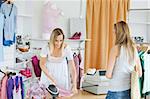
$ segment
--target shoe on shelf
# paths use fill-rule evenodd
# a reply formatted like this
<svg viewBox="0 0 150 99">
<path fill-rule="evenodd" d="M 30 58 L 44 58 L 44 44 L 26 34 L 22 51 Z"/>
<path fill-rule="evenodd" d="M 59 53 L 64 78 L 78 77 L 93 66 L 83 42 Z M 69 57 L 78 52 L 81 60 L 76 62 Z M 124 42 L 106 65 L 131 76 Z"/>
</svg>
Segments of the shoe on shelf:
<svg viewBox="0 0 150 99">
<path fill-rule="evenodd" d="M 78 34 L 79 39 L 80 38 L 82 33 L 80 31 Z"/>
<path fill-rule="evenodd" d="M 80 39 L 81 35 L 81 32 L 78 33 L 77 31 L 73 36 L 68 39 L 71 39 L 76 40 Z"/>
</svg>

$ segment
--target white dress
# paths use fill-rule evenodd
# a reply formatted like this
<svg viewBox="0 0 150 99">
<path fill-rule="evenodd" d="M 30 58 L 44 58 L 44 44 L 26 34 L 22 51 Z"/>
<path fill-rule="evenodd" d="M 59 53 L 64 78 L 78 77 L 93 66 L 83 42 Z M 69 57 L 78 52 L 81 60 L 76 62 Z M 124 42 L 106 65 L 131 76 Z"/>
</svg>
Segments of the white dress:
<svg viewBox="0 0 150 99">
<path fill-rule="evenodd" d="M 67 63 L 67 60 L 73 60 L 73 55 L 70 47 L 68 46 L 65 48 L 63 53 L 62 57 L 54 57 L 50 55 L 50 51 L 48 46 L 47 44 L 44 48 L 43 46 L 40 56 L 43 57 L 47 57 L 47 59 L 46 66 L 48 70 L 50 75 L 52 75 L 56 81 L 56 85 L 57 85 L 66 90 L 71 90 L 71 85 L 70 76 L 69 67 Z M 47 88 L 51 83 L 51 82 L 47 77 L 44 72 L 42 72 L 41 77 L 40 83 L 44 84 Z"/>
</svg>

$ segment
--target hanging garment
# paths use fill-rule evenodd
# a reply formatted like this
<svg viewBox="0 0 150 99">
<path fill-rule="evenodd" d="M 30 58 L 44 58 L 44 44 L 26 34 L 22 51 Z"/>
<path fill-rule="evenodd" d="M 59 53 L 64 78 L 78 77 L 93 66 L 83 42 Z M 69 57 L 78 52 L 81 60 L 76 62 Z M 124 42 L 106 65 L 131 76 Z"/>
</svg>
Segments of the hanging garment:
<svg viewBox="0 0 150 99">
<path fill-rule="evenodd" d="M 4 4 L 4 0 L 0 0 L 0 9 L 2 4 L 3 2 Z"/>
<path fill-rule="evenodd" d="M 36 77 L 41 77 L 41 69 L 39 63 L 39 58 L 38 60 L 37 56 L 33 56 L 32 59 L 32 65 L 34 69 L 34 74 L 35 72 Z"/>
<path fill-rule="evenodd" d="M 144 63 L 145 65 L 144 58 L 144 53 L 146 52 L 142 51 L 140 51 L 138 52 L 141 64 L 142 70 L 142 78 L 141 76 L 139 80 L 140 86 L 140 91 L 141 97 L 144 97 L 144 94 L 142 93 L 144 80 Z"/>
<path fill-rule="evenodd" d="M 80 50 L 80 52 L 78 56 L 80 61 L 80 68 L 84 70 L 84 51 L 82 50 Z"/>
<path fill-rule="evenodd" d="M 17 76 L 14 80 L 14 84 L 13 95 L 13 99 L 22 99 L 21 94 L 21 88 L 18 77 Z"/>
<path fill-rule="evenodd" d="M 23 78 L 21 77 L 20 77 L 20 83 L 21 91 L 21 95 L 22 99 L 26 98 L 25 97 L 24 88 Z"/>
<path fill-rule="evenodd" d="M 150 76 L 150 54 L 145 54 L 144 57 L 144 77 L 143 88 L 142 93 L 145 94 L 146 92 L 150 92 L 150 82 L 149 84 Z"/>
<path fill-rule="evenodd" d="M 7 84 L 6 86 L 8 78 L 8 77 L 6 74 L 2 80 L 2 81 L 1 94 L 0 99 L 7 99 L 7 86 L 6 88 Z"/>
<path fill-rule="evenodd" d="M 80 88 L 81 90 L 83 80 L 84 70 L 84 56 L 83 58 L 84 54 L 84 51 L 81 51 L 81 49 L 78 55 L 80 68 L 79 69 L 79 75 L 80 79 L 79 80 Z"/>
<path fill-rule="evenodd" d="M 54 28 L 58 27 L 58 22 L 57 21 L 59 17 L 61 14 L 61 13 L 60 9 L 58 9 L 52 6 L 54 6 L 49 0 L 49 2 L 45 4 L 43 14 L 43 38 L 45 39 L 49 39 L 50 35 Z"/>
<path fill-rule="evenodd" d="M 76 69 L 77 75 L 77 88 L 81 87 L 80 86 L 80 75 L 79 72 L 80 74 L 79 69 L 80 71 L 79 67 L 80 68 L 78 55 L 75 53 L 74 52 L 73 56 Z"/>
<path fill-rule="evenodd" d="M 17 7 L 13 4 L 11 4 L 3 3 L 1 6 L 1 11 L 3 15 L 4 13 L 4 22 L 3 37 L 3 44 L 4 46 L 8 46 L 12 45 L 15 41 L 16 26 L 17 11 Z"/>
<path fill-rule="evenodd" d="M 3 34 L 4 20 L 4 16 L 1 12 L 0 15 L 0 61 L 1 63 L 4 59 L 3 50 Z"/>
<path fill-rule="evenodd" d="M 24 91 L 22 77 L 17 76 L 13 78 L 11 77 L 9 78 L 7 82 L 7 99 L 24 99 Z M 16 97 L 18 98 L 15 98 Z"/>
<path fill-rule="evenodd" d="M 80 65 L 82 60 L 81 53 L 79 51 L 78 57 L 79 61 L 79 65 Z"/>
<path fill-rule="evenodd" d="M 12 77 L 10 77 L 7 82 L 7 99 L 13 99 L 13 95 L 14 83 L 14 79 L 13 81 Z"/>
</svg>

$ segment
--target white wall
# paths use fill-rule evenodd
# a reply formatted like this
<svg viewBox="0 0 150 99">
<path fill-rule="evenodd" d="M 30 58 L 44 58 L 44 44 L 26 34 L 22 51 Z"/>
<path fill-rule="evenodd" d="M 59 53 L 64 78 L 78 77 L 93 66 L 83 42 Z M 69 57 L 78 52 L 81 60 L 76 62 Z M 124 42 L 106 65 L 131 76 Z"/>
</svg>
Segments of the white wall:
<svg viewBox="0 0 150 99">
<path fill-rule="evenodd" d="M 29 34 L 33 37 L 31 38 L 40 38 L 42 35 L 42 12 L 44 4 L 49 0 L 14 0 L 18 8 L 18 34 Z M 59 25 L 63 27 L 63 29 L 68 37 L 69 35 L 69 18 L 76 17 L 74 18 L 79 18 L 80 16 L 80 15 L 84 18 L 85 18 L 86 6 L 86 0 L 50 0 L 53 4 L 55 4 L 57 8 L 61 9 L 64 14 L 64 16 L 63 16 L 58 19 L 59 23 Z M 82 7 L 81 9 L 80 7 L 81 5 L 79 4 L 82 4 Z M 27 15 L 26 17 L 22 15 Z M 82 9 L 82 12 L 81 10 Z"/>
<path fill-rule="evenodd" d="M 129 0 L 131 1 L 130 6 L 131 9 L 135 9 L 146 8 L 148 7 L 148 1 L 150 0 Z"/>
<path fill-rule="evenodd" d="M 148 42 L 150 42 L 150 23 L 148 26 Z M 148 19 L 149 24 L 150 22 L 150 12 L 149 10 Z M 148 2 L 148 7 L 150 10 L 150 0 Z"/>
<path fill-rule="evenodd" d="M 42 13 L 44 5 L 48 0 L 15 0 L 16 5 L 18 8 L 18 34 L 22 34 L 25 35 L 29 34 L 31 38 L 41 39 L 43 33 L 42 32 Z M 58 9 L 61 9 L 64 14 L 64 16 L 59 17 L 58 21 L 59 25 L 60 26 L 64 29 L 63 30 L 65 33 L 66 38 L 70 37 L 71 32 L 70 34 L 69 24 L 70 26 L 69 22 L 70 18 L 78 18 L 80 17 L 85 18 L 86 14 L 86 0 L 49 0 L 54 4 L 55 4 Z M 37 47 L 35 48 L 43 47 L 44 43 L 48 42 L 47 41 L 37 40 L 32 40 L 31 43 L 32 44 L 31 47 Z M 67 42 L 70 46 L 74 48 L 79 47 L 80 42 L 76 42 L 72 41 L 74 42 Z M 84 50 L 81 51 L 83 60 L 84 60 Z M 82 42 L 81 47 L 84 47 L 84 43 L 83 44 Z M 83 8 L 80 8 L 81 7 Z"/>
<path fill-rule="evenodd" d="M 130 30 L 132 34 L 132 36 L 143 36 L 144 38 L 144 42 L 148 42 L 150 37 L 148 36 L 150 36 L 148 32 L 149 31 L 150 31 L 149 25 L 145 23 L 148 23 L 149 18 L 150 10 L 149 11 L 147 10 L 143 10 L 139 11 L 141 10 L 137 10 L 133 11 L 135 10 L 130 10 L 129 13 L 128 21 L 129 21 Z M 148 3 L 150 0 L 131 0 L 130 7 L 132 9 L 146 9 L 150 8 L 150 5 Z"/>
</svg>

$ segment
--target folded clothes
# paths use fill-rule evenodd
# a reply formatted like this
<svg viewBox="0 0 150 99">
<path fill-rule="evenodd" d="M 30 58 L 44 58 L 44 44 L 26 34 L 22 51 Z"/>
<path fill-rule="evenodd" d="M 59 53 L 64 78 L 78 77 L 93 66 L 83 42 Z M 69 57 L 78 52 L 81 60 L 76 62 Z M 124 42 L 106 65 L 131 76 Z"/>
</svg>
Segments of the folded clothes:
<svg viewBox="0 0 150 99">
<path fill-rule="evenodd" d="M 57 88 L 59 89 L 59 96 L 64 97 L 64 96 L 67 97 L 72 96 L 74 94 L 70 91 L 72 90 L 67 90 L 62 88 L 58 86 Z"/>
</svg>

